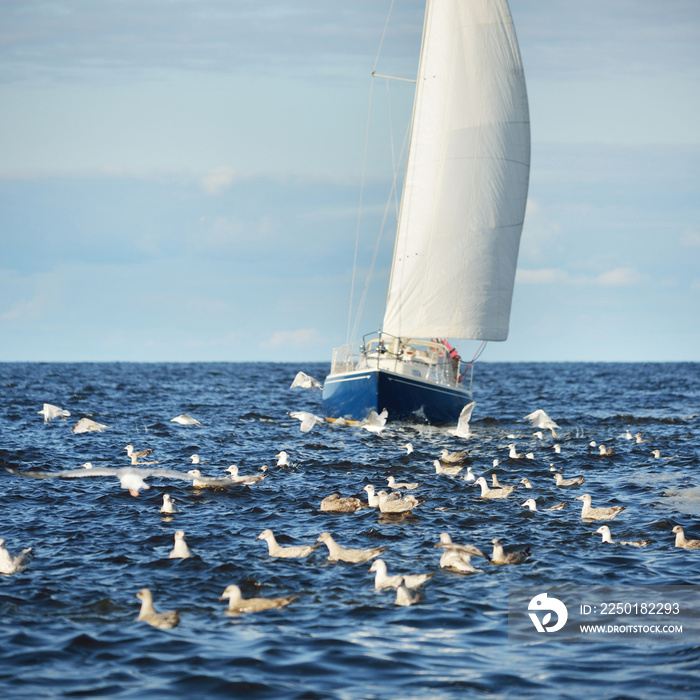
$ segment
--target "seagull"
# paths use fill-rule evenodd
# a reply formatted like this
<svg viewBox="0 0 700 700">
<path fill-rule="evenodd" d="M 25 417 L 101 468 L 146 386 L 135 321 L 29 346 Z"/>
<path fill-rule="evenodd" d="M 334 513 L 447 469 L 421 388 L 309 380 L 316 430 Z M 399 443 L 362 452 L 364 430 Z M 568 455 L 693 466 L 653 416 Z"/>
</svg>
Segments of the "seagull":
<svg viewBox="0 0 700 700">
<path fill-rule="evenodd" d="M 661 458 L 660 451 L 661 450 L 656 449 L 654 450 L 653 450 L 651 454 L 656 458 Z M 679 456 L 677 455 L 673 455 L 669 457 L 665 457 L 662 459 L 669 460 L 673 459 Z"/>
<path fill-rule="evenodd" d="M 495 488 L 503 488 L 503 486 L 499 481 L 496 473 L 492 473 L 492 487 Z"/>
<path fill-rule="evenodd" d="M 361 563 L 377 557 L 385 551 L 386 547 L 381 547 L 366 549 L 346 549 L 337 544 L 329 532 L 322 532 L 317 541 L 322 542 L 326 545 L 329 551 L 328 561 L 341 561 L 351 563 Z"/>
<path fill-rule="evenodd" d="M 630 440 L 632 440 L 634 436 L 632 435 L 630 430 L 628 429 L 627 428 L 625 435 L 625 439 Z"/>
<path fill-rule="evenodd" d="M 464 438 L 470 437 L 470 431 L 469 424 L 473 410 L 475 406 L 475 402 L 472 402 L 464 406 L 460 413 L 458 420 L 457 427 L 453 429 L 448 430 L 449 433 L 457 437 Z"/>
<path fill-rule="evenodd" d="M 583 502 L 581 518 L 584 520 L 609 520 L 614 518 L 627 508 L 623 506 L 615 506 L 606 508 L 600 507 L 595 508 L 591 507 L 591 497 L 588 493 L 577 497 L 574 500 L 582 500 Z"/>
<path fill-rule="evenodd" d="M 540 440 L 543 440 L 543 435 L 542 431 L 535 431 L 537 432 L 533 433 L 533 437 L 535 437 Z"/>
<path fill-rule="evenodd" d="M 300 428 L 301 432 L 304 433 L 308 432 L 317 425 L 321 425 L 324 423 L 323 419 L 307 411 L 294 411 L 289 414 L 291 417 L 296 418 L 301 421 Z"/>
<path fill-rule="evenodd" d="M 470 482 L 476 481 L 475 480 L 475 476 L 472 471 L 472 467 L 467 467 L 467 473 L 466 475 L 462 477 L 465 481 Z"/>
<path fill-rule="evenodd" d="M 443 466 L 440 460 L 434 460 L 433 463 L 437 474 L 453 475 L 457 475 L 464 467 L 461 465 L 449 467 Z"/>
<path fill-rule="evenodd" d="M 411 511 L 411 510 L 426 501 L 418 499 L 415 496 L 409 495 L 403 498 L 397 498 L 395 493 L 390 495 L 384 490 L 378 492 L 378 504 L 379 508 L 382 513 L 402 513 Z"/>
<path fill-rule="evenodd" d="M 225 589 L 219 600 L 229 599 L 229 602 L 226 614 L 233 616 L 245 613 L 254 612 L 271 609 L 281 609 L 296 599 L 299 595 L 293 595 L 275 598 L 265 598 L 259 597 L 243 599 L 240 588 L 236 585 L 232 584 Z"/>
<path fill-rule="evenodd" d="M 606 525 L 603 525 L 594 532 L 602 535 L 602 543 L 616 544 L 612 539 L 610 528 Z M 652 540 L 644 540 L 640 541 L 619 541 L 619 545 L 625 545 L 639 547 L 647 546 L 653 542 Z"/>
<path fill-rule="evenodd" d="M 230 480 L 234 483 L 241 483 L 247 485 L 251 485 L 260 481 L 266 477 L 266 473 L 251 475 L 239 475 L 238 465 L 230 465 L 225 471 L 229 472 L 230 476 Z"/>
<path fill-rule="evenodd" d="M 201 460 L 199 455 L 198 454 L 194 454 L 189 457 L 189 458 L 192 462 L 193 466 L 201 463 Z"/>
<path fill-rule="evenodd" d="M 183 559 L 191 557 L 191 553 L 185 541 L 185 534 L 183 530 L 177 530 L 174 534 L 174 546 L 169 555 L 170 559 L 178 558 Z"/>
<path fill-rule="evenodd" d="M 550 430 L 552 437 L 556 437 L 555 429 L 559 427 L 547 414 L 544 410 L 539 409 L 525 416 L 524 419 L 530 421 L 532 427 L 546 430 Z"/>
<path fill-rule="evenodd" d="M 585 481 L 585 477 L 581 476 L 570 479 L 564 479 L 561 473 L 556 473 L 553 475 L 557 486 L 561 486 L 564 487 L 583 484 Z"/>
<path fill-rule="evenodd" d="M 474 486 L 479 485 L 481 488 L 481 497 L 488 499 L 496 499 L 507 498 L 516 488 L 516 486 L 507 486 L 495 489 L 490 489 L 484 477 L 480 477 L 474 482 Z"/>
<path fill-rule="evenodd" d="M 602 444 L 598 446 L 599 450 L 599 454 L 602 456 L 610 456 L 614 454 L 614 447 L 606 447 L 606 446 Z"/>
<path fill-rule="evenodd" d="M 160 512 L 164 514 L 170 514 L 177 513 L 178 510 L 173 503 L 173 499 L 171 498 L 169 494 L 165 493 L 163 496 L 163 503 L 161 507 Z"/>
<path fill-rule="evenodd" d="M 512 443 L 508 445 L 509 449 L 509 458 L 512 459 L 521 459 L 523 456 L 523 454 L 516 451 L 516 445 Z"/>
<path fill-rule="evenodd" d="M 441 533 L 440 540 L 435 546 L 437 548 L 444 548 L 445 550 L 441 557 L 439 567 L 459 573 L 463 573 L 467 574 L 484 572 L 480 569 L 476 569 L 471 563 L 471 556 L 481 556 L 486 558 L 484 554 L 477 548 L 471 545 L 461 545 L 452 542 L 449 533 Z"/>
<path fill-rule="evenodd" d="M 403 446 L 406 451 L 407 454 L 411 454 L 414 450 L 412 443 L 408 442 Z"/>
<path fill-rule="evenodd" d="M 443 449 L 440 456 L 440 462 L 447 464 L 458 464 L 463 462 L 468 457 L 468 453 L 463 451 L 462 452 L 450 453 L 447 449 Z"/>
<path fill-rule="evenodd" d="M 492 539 L 493 549 L 491 562 L 494 564 L 517 564 L 521 563 L 530 557 L 530 552 L 529 547 L 523 550 L 505 553 L 502 544 L 498 538 Z"/>
<path fill-rule="evenodd" d="M 59 417 L 64 420 L 71 415 L 70 412 L 54 405 L 53 405 L 44 402 L 42 410 L 37 413 L 44 416 L 44 423 L 48 423 L 53 419 Z"/>
<path fill-rule="evenodd" d="M 559 443 L 553 445 L 553 449 L 556 454 L 561 454 L 561 447 Z"/>
<path fill-rule="evenodd" d="M 362 489 L 367 492 L 368 496 L 367 497 L 369 506 L 375 508 L 379 507 L 379 496 L 375 494 L 374 486 L 372 484 L 368 484 Z"/>
<path fill-rule="evenodd" d="M 168 469 L 158 468 L 145 469 L 131 466 L 133 467 L 113 468 L 102 467 L 92 468 L 81 468 L 54 472 L 26 471 L 22 472 L 6 467 L 7 471 L 20 476 L 39 479 L 52 478 L 67 478 L 115 476 L 119 479 L 121 487 L 129 491 L 132 496 L 138 496 L 141 489 L 149 489 L 150 485 L 145 482 L 145 478 L 152 476 L 158 476 L 166 478 L 174 478 L 191 482 L 199 481 L 206 485 L 222 485 L 231 484 L 230 480 L 204 477 L 200 477 L 197 469 L 186 473 Z M 196 470 L 197 474 L 193 474 Z"/>
<path fill-rule="evenodd" d="M 194 425 L 201 428 L 201 423 L 187 414 L 181 414 L 170 420 L 170 422 L 175 422 L 182 425 Z"/>
<path fill-rule="evenodd" d="M 521 504 L 521 507 L 528 507 L 532 511 L 536 511 L 538 510 L 536 502 L 532 497 Z M 566 506 L 566 502 L 562 502 L 553 506 L 541 509 L 545 511 L 562 510 Z"/>
<path fill-rule="evenodd" d="M 523 485 L 526 489 L 532 489 L 532 485 L 528 478 L 524 477 L 518 482 Z"/>
<path fill-rule="evenodd" d="M 256 539 L 267 541 L 269 556 L 279 558 L 303 558 L 308 556 L 320 545 L 286 546 L 282 546 L 278 544 L 272 530 L 265 528 Z"/>
<path fill-rule="evenodd" d="M 137 621 L 145 622 L 155 627 L 163 629 L 170 629 L 178 625 L 180 620 L 179 613 L 175 611 L 170 611 L 162 613 L 157 613 L 154 608 L 151 591 L 147 588 L 142 588 L 135 596 L 142 601 L 139 615 Z"/>
<path fill-rule="evenodd" d="M 278 458 L 277 466 L 289 466 L 289 462 L 288 459 L 289 455 L 286 451 L 282 451 L 274 455 Z"/>
<path fill-rule="evenodd" d="M 435 575 L 432 573 L 421 574 L 397 575 L 389 576 L 387 572 L 387 565 L 383 559 L 375 559 L 367 573 L 375 572 L 375 589 L 380 590 L 384 588 L 397 588 L 403 582 L 406 588 L 413 589 L 420 587 Z"/>
<path fill-rule="evenodd" d="M 446 549 L 442 555 L 439 564 L 440 568 L 447 569 L 454 572 L 467 574 L 478 573 L 482 573 L 484 570 L 475 568 L 471 563 L 471 555 L 465 552 L 454 549 Z"/>
<path fill-rule="evenodd" d="M 186 472 L 194 488 L 209 488 L 226 487 L 238 483 L 243 483 L 233 479 L 231 476 L 223 477 L 204 477 L 199 469 L 193 469 Z"/>
<path fill-rule="evenodd" d="M 299 371 L 295 377 L 290 387 L 292 389 L 297 387 L 311 389 L 312 393 L 315 389 L 323 390 L 322 384 L 312 377 L 301 371 Z"/>
<path fill-rule="evenodd" d="M 370 413 L 366 422 L 361 425 L 362 428 L 370 432 L 378 434 L 382 432 L 385 428 L 388 415 L 387 409 L 384 409 L 381 414 L 377 414 L 373 409 L 370 409 Z"/>
<path fill-rule="evenodd" d="M 682 527 L 677 525 L 672 529 L 672 533 L 676 535 L 675 542 L 675 547 L 678 547 L 686 549 L 700 549 L 700 540 L 688 540 L 685 538 L 684 531 Z"/>
<path fill-rule="evenodd" d="M 402 580 L 396 589 L 396 595 L 395 604 L 401 606 L 409 606 L 419 601 L 420 599 L 420 595 L 417 591 L 415 594 L 411 594 Z"/>
<path fill-rule="evenodd" d="M 79 434 L 89 432 L 103 432 L 108 426 L 96 422 L 88 418 L 82 417 L 71 430 L 72 433 Z"/>
<path fill-rule="evenodd" d="M 636 433 L 634 437 L 635 437 L 636 443 L 639 444 L 648 441 L 643 439 L 641 433 Z"/>
<path fill-rule="evenodd" d="M 353 513 L 365 507 L 360 500 L 360 499 L 352 497 L 340 497 L 339 493 L 334 493 L 322 499 L 320 510 L 326 512 L 332 512 Z"/>
<path fill-rule="evenodd" d="M 128 457 L 133 461 L 135 459 L 146 457 L 151 454 L 154 450 L 152 448 L 144 449 L 146 450 L 135 451 L 133 445 L 129 444 L 124 448 L 127 452 Z"/>
<path fill-rule="evenodd" d="M 5 547 L 5 539 L 0 538 L 0 574 L 7 575 L 11 575 L 15 573 L 19 573 L 25 570 L 33 558 L 32 548 L 25 548 L 18 554 L 13 557 Z"/>
<path fill-rule="evenodd" d="M 461 552 L 470 556 L 479 556 L 485 558 L 487 557 L 476 547 L 472 545 L 466 545 L 455 543 L 453 542 L 449 533 L 444 532 L 440 534 L 439 542 L 433 546 L 436 548 L 442 548 Z"/>
<path fill-rule="evenodd" d="M 396 482 L 394 476 L 388 476 L 387 480 L 389 488 L 396 489 L 413 490 L 417 489 L 420 485 L 419 483 L 414 483 Z"/>
</svg>

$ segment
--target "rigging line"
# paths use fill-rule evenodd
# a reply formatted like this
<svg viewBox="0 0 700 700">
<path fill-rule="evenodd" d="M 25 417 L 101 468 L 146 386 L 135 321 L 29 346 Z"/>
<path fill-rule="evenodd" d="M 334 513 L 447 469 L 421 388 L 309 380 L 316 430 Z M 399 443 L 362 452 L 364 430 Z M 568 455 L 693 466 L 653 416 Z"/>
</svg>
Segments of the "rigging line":
<svg viewBox="0 0 700 700">
<path fill-rule="evenodd" d="M 389 133 L 390 137 L 390 148 L 392 163 L 392 168 L 395 174 L 399 166 L 399 162 L 397 162 L 395 154 L 394 132 L 393 125 L 393 116 L 391 98 L 391 92 L 388 79 L 386 81 L 387 102 L 388 108 Z M 398 199 L 397 192 L 398 188 L 394 187 L 393 190 L 395 209 L 396 216 L 398 221 Z"/>
<path fill-rule="evenodd" d="M 380 41 L 375 60 L 372 71 L 373 76 L 375 73 L 379 59 L 382 50 L 384 39 L 385 39 L 392 12 L 395 0 L 392 0 L 389 9 Z"/>
<path fill-rule="evenodd" d="M 357 263 L 362 212 L 362 207 L 365 184 L 370 123 L 371 119 L 373 85 L 374 81 L 371 78 L 370 83 L 369 100 L 367 114 L 366 125 L 360 188 L 360 199 L 359 199 L 354 252 L 351 282 L 350 298 L 346 339 L 346 344 L 351 343 L 351 336 L 350 331 L 352 320 L 352 310 L 354 298 L 354 292 L 357 269 Z"/>
<path fill-rule="evenodd" d="M 394 80 L 404 82 L 417 83 L 417 79 L 404 78 L 386 75 L 380 74 L 373 72 L 371 76 L 378 78 L 384 78 L 388 80 Z"/>
<path fill-rule="evenodd" d="M 398 243 L 398 233 L 400 210 L 400 202 L 398 190 L 394 182 L 394 194 L 396 217 L 396 229 L 394 249 L 392 252 L 392 258 L 390 274 L 387 280 L 386 289 L 384 296 L 384 306 L 382 312 L 382 320 L 386 313 L 389 291 L 391 284 L 391 277 L 393 273 L 394 260 L 397 254 L 396 248 Z M 411 121 L 408 122 L 405 132 L 399 160 L 396 166 L 395 179 L 396 180 L 400 166 L 404 159 L 404 154 L 408 148 L 411 131 Z M 406 172 L 404 170 L 404 185 L 405 183 Z"/>
<path fill-rule="evenodd" d="M 352 320 L 352 311 L 354 296 L 355 281 L 357 272 L 357 263 L 359 244 L 360 225 L 362 214 L 362 205 L 366 174 L 369 133 L 372 106 L 373 78 L 370 81 L 370 90 L 365 135 L 360 192 L 360 197 L 356 229 L 355 248 L 354 252 L 351 285 L 346 341 L 349 344 L 356 331 L 351 335 L 350 331 Z M 378 48 L 372 70 L 372 76 L 374 76 L 385 39 L 395 0 L 391 0 L 391 2 Z M 358 310 L 357 316 L 359 319 L 360 311 Z"/>
<path fill-rule="evenodd" d="M 397 183 L 399 173 L 407 145 L 410 128 L 410 124 L 406 131 L 398 161 L 394 166 L 394 173 L 390 192 L 386 203 L 384 212 L 373 254 L 372 260 L 366 278 L 365 285 L 356 316 L 355 324 L 353 328 L 352 338 L 356 338 L 358 331 L 362 313 L 366 300 L 381 242 L 392 200 L 392 198 L 396 199 Z"/>
<path fill-rule="evenodd" d="M 467 364 L 461 375 L 460 382 L 464 378 L 466 374 L 469 369 L 481 355 L 485 349 L 488 342 L 484 340 L 480 345 L 477 350 L 471 361 Z"/>
</svg>

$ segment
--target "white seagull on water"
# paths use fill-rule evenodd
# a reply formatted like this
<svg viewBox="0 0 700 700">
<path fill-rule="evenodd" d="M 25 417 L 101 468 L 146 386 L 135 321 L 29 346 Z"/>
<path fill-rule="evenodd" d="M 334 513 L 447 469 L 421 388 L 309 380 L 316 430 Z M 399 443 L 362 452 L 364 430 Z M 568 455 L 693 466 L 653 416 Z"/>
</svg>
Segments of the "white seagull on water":
<svg viewBox="0 0 700 700">
<path fill-rule="evenodd" d="M 382 559 L 375 559 L 367 573 L 375 573 L 375 589 L 392 588 L 397 589 L 402 582 L 408 589 L 418 588 L 433 577 L 434 573 L 399 575 L 388 576 L 386 562 Z"/>
<path fill-rule="evenodd" d="M 273 598 L 267 598 L 257 597 L 244 599 L 240 589 L 236 584 L 230 584 L 224 591 L 219 600 L 229 599 L 229 603 L 225 614 L 231 615 L 235 615 L 272 609 L 279 609 L 284 607 L 289 604 L 299 596 L 295 595 Z"/>
<path fill-rule="evenodd" d="M 170 611 L 159 613 L 154 609 L 151 591 L 147 588 L 142 588 L 135 596 L 141 600 L 141 608 L 137 621 L 144 622 L 156 627 L 163 629 L 169 629 L 177 626 L 180 620 L 179 613 L 175 611 Z"/>
<path fill-rule="evenodd" d="M 189 558 L 192 556 L 185 540 L 185 534 L 183 530 L 177 530 L 174 534 L 174 546 L 169 554 L 169 558 L 182 558 L 180 559 Z"/>
<path fill-rule="evenodd" d="M 24 571 L 32 559 L 32 548 L 26 548 L 13 557 L 6 548 L 4 539 L 0 537 L 0 574 L 6 575 L 10 575 Z"/>
<path fill-rule="evenodd" d="M 582 520 L 610 520 L 616 517 L 619 513 L 623 512 L 626 508 L 625 506 L 599 507 L 592 507 L 591 502 L 592 500 L 590 494 L 584 494 L 574 499 L 583 501 L 582 511 L 581 516 Z"/>
<path fill-rule="evenodd" d="M 170 420 L 170 422 L 175 422 L 182 425 L 194 425 L 201 428 L 201 423 L 197 420 L 187 414 L 181 414 Z"/>
</svg>

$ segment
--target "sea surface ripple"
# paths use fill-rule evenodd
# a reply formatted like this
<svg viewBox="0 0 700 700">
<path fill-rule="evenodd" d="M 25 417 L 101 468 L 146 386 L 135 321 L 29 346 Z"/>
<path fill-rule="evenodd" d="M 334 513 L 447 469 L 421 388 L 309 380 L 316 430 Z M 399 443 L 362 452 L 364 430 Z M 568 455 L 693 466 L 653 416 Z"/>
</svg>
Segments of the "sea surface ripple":
<svg viewBox="0 0 700 700">
<path fill-rule="evenodd" d="M 0 535 L 12 553 L 31 546 L 35 556 L 26 572 L 0 577 L 0 693 L 6 698 L 69 697 L 165 697 L 354 698 L 693 697 L 700 696 L 700 641 L 514 644 L 507 639 L 508 586 L 571 584 L 679 585 L 700 583 L 700 553 L 674 548 L 671 527 L 680 523 L 690 536 L 700 537 L 699 439 L 700 365 L 689 363 L 646 364 L 484 363 L 476 366 L 471 438 L 460 439 L 439 428 L 393 424 L 379 436 L 351 426 L 322 425 L 303 435 L 290 410 L 321 412 L 320 393 L 288 388 L 298 369 L 323 380 L 327 364 L 254 363 L 250 364 L 0 363 Z M 192 453 L 200 454 L 202 472 L 213 477 L 234 463 L 247 475 L 268 464 L 268 476 L 257 484 L 226 489 L 195 489 L 185 482 L 151 477 L 151 489 L 134 498 L 112 478 L 26 480 L 2 468 L 53 470 L 93 466 L 128 466 L 125 445 L 152 449 L 159 466 L 187 471 Z M 325 546 L 302 560 L 272 560 L 258 534 L 272 528 L 281 544 L 311 544 L 326 530 L 345 547 L 383 546 L 390 573 L 434 571 L 418 605 L 395 607 L 393 590 L 375 591 L 368 564 L 329 563 Z M 364 485 L 385 488 L 388 475 L 423 484 L 414 493 L 427 500 L 406 518 L 383 517 L 373 508 L 346 515 L 320 512 L 321 499 L 333 492 L 365 499 Z M 517 566 L 493 566 L 473 560 L 485 573 L 466 576 L 438 569 L 441 550 L 433 548 L 442 531 L 491 553 L 491 538 L 531 547 L 532 560 Z M 432 464 L 442 449 L 469 450 L 470 466 L 489 480 L 495 457 L 500 481 L 511 485 L 526 475 L 534 486 L 499 502 L 484 501 L 462 478 L 437 475 Z M 575 496 L 586 491 L 597 505 L 624 504 L 628 509 L 610 524 L 615 539 L 654 539 L 648 548 L 602 546 L 596 524 L 583 522 Z M 220 595 L 231 582 L 240 585 L 245 597 L 300 594 L 287 609 L 227 617 Z M 157 610 L 179 610 L 182 622 L 170 631 L 136 622 L 140 603 L 134 596 L 143 586 L 152 589 Z M 561 427 L 558 437 L 537 438 L 524 415 L 542 407 Z M 186 560 L 168 558 L 176 529 L 183 529 L 194 556 Z M 563 490 L 555 486 L 549 466 L 561 467 L 565 476 L 585 475 L 586 485 Z M 70 418 L 45 424 L 37 412 L 46 401 L 71 411 Z M 532 513 L 519 505 L 532 495 L 544 505 L 567 500 L 563 511 Z M 85 415 L 109 427 L 102 433 L 72 434 L 70 428 Z M 159 511 L 164 492 L 174 497 L 180 513 L 163 517 Z M 201 421 L 201 428 L 169 422 L 183 412 Z M 508 460 L 510 442 L 535 460 Z M 591 440 L 615 447 L 613 457 L 601 457 Z M 287 450 L 292 466 L 277 467 L 275 454 Z M 648 441 L 625 440 L 627 429 Z M 409 440 L 416 450 L 408 456 L 402 446 Z"/>
</svg>

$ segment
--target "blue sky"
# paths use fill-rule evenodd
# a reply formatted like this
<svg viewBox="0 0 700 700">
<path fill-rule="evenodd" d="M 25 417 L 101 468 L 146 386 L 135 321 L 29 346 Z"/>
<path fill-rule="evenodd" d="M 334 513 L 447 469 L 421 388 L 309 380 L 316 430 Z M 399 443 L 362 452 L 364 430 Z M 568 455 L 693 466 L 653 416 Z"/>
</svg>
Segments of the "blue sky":
<svg viewBox="0 0 700 700">
<path fill-rule="evenodd" d="M 370 81 L 391 0 L 101 0 L 25 0 L 0 4 L 0 361 L 326 361 L 346 337 Z M 508 341 L 488 344 L 484 361 L 700 361 L 700 5 L 694 0 L 510 0 L 528 84 L 532 127 L 532 171 Z M 377 79 L 360 228 L 359 282 L 371 261 L 393 166 L 385 122 L 392 121 L 397 151 L 413 103 L 411 83 L 393 83 L 389 116 L 385 82 Z M 421 0 L 397 0 L 376 71 L 411 78 L 416 70 L 423 11 Z M 383 309 L 392 238 L 390 229 L 382 238 L 359 332 L 375 331 Z M 465 341 L 459 348 L 468 358 L 479 344 Z"/>
</svg>

